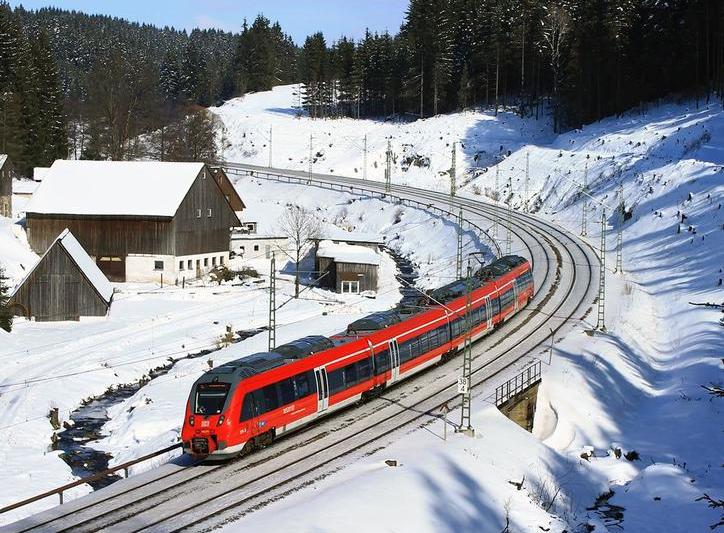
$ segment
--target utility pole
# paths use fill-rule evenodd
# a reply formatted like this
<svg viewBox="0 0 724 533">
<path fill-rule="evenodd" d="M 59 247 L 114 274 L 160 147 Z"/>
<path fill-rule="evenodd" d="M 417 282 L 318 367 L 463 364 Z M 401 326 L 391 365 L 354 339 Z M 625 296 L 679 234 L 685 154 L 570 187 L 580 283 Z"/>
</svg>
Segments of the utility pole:
<svg viewBox="0 0 724 533">
<path fill-rule="evenodd" d="M 622 233 L 624 221 L 624 211 L 625 207 L 623 195 L 623 184 L 620 184 L 618 188 L 619 204 L 619 215 L 617 231 L 616 256 L 615 273 L 623 273 L 622 260 Z"/>
<path fill-rule="evenodd" d="M 386 155 L 385 181 L 385 191 L 388 195 L 391 191 L 391 168 L 392 158 L 391 141 L 392 140 L 388 139 Z"/>
<path fill-rule="evenodd" d="M 506 255 L 510 255 L 512 250 L 512 187 L 512 179 L 509 175 L 508 182 L 508 194 L 507 217 L 507 223 L 506 246 Z"/>
<path fill-rule="evenodd" d="M 363 160 L 363 180 L 367 180 L 367 161 L 368 157 L 367 140 L 367 135 L 366 133 L 364 137 Z"/>
<path fill-rule="evenodd" d="M 585 163 L 582 189 L 583 195 L 582 217 L 581 224 L 581 236 L 587 236 L 588 197 L 587 171 L 588 163 L 587 160 Z"/>
<path fill-rule="evenodd" d="M 450 192 L 451 200 L 451 205 L 454 200 L 456 192 L 456 142 L 453 142 L 452 147 L 452 153 L 450 175 L 450 184 L 451 188 Z"/>
<path fill-rule="evenodd" d="M 314 135 L 310 134 L 309 143 L 309 165 L 308 174 L 309 182 L 311 183 L 312 176 L 313 172 L 313 136 Z"/>
<path fill-rule="evenodd" d="M 601 217 L 601 228 L 600 251 L 600 269 L 599 280 L 598 303 L 598 312 L 596 329 L 604 332 L 606 331 L 605 322 L 605 264 L 606 242 L 605 238 L 606 222 L 606 210 L 603 206 Z"/>
<path fill-rule="evenodd" d="M 270 126 L 269 129 L 269 163 L 268 165 L 270 169 L 273 166 L 272 163 L 272 126 Z"/>
<path fill-rule="evenodd" d="M 471 381 L 472 375 L 472 322 L 471 318 L 472 298 L 472 267 L 468 259 L 466 287 L 465 330 L 463 370 L 462 375 L 458 381 L 458 391 L 462 394 L 461 405 L 461 421 L 458 431 L 474 438 L 474 430 L 471 425 L 471 395 L 470 390 L 472 385 Z"/>
<path fill-rule="evenodd" d="M 495 171 L 495 199 L 497 205 L 493 212 L 493 227 L 494 237 L 497 241 L 498 237 L 498 210 L 497 206 L 499 206 L 501 194 L 499 184 L 499 164 L 497 164 Z"/>
<path fill-rule="evenodd" d="M 421 62 L 420 85 L 420 119 L 424 118 L 424 106 L 423 108 L 424 100 L 424 57 L 421 53 Z"/>
<path fill-rule="evenodd" d="M 273 351 L 276 344 L 276 296 L 275 291 L 276 279 L 275 258 L 275 254 L 272 252 L 270 271 L 270 284 L 269 307 L 268 341 L 268 351 Z"/>
<path fill-rule="evenodd" d="M 463 259 L 463 209 L 461 205 L 458 218 L 457 244 L 456 263 L 456 279 L 462 279 Z"/>
<path fill-rule="evenodd" d="M 526 164 L 525 171 L 524 192 L 525 196 L 524 207 L 524 212 L 529 214 L 529 152 L 526 152 Z"/>
</svg>

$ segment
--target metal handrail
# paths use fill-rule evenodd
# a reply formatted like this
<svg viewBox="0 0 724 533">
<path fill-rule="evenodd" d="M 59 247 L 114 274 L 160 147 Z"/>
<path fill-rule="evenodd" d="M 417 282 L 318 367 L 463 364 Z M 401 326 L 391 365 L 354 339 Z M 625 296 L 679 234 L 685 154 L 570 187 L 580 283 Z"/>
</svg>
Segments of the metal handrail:
<svg viewBox="0 0 724 533">
<path fill-rule="evenodd" d="M 19 508 L 57 494 L 59 495 L 61 505 L 64 503 L 63 498 L 63 493 L 68 490 L 77 486 L 98 480 L 118 471 L 123 470 L 126 478 L 128 478 L 128 469 L 129 467 L 165 453 L 169 452 L 181 447 L 182 443 L 180 442 L 163 449 L 151 453 L 136 459 L 126 462 L 84 478 L 79 479 L 75 481 L 54 489 L 10 505 L 0 509 L 0 514 Z"/>
<path fill-rule="evenodd" d="M 496 388 L 495 393 L 495 405 L 498 407 L 506 402 L 516 395 L 526 390 L 535 384 L 541 381 L 542 377 L 542 370 L 541 361 L 537 361 L 524 369 L 518 374 Z"/>
</svg>

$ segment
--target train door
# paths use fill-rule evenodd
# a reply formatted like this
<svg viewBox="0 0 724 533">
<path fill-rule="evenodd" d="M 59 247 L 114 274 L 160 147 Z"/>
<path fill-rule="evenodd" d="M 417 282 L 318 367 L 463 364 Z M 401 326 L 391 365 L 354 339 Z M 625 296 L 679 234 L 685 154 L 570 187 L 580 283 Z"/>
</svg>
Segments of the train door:
<svg viewBox="0 0 724 533">
<path fill-rule="evenodd" d="M 515 278 L 512 282 L 512 286 L 514 297 L 514 312 L 517 312 L 519 307 L 519 302 L 518 298 L 519 290 L 518 284 L 516 279 Z"/>
<path fill-rule="evenodd" d="M 394 339 L 388 343 L 389 349 L 390 359 L 391 377 L 390 382 L 394 382 L 399 379 L 400 361 L 399 347 L 396 339 Z"/>
<path fill-rule="evenodd" d="M 317 390 L 318 404 L 317 412 L 321 412 L 327 409 L 329 404 L 329 391 L 328 378 L 326 368 L 322 367 L 314 369 Z"/>
<path fill-rule="evenodd" d="M 493 312 L 491 300 L 489 295 L 485 297 L 485 301 L 486 323 L 486 329 L 488 330 L 493 327 Z"/>
</svg>

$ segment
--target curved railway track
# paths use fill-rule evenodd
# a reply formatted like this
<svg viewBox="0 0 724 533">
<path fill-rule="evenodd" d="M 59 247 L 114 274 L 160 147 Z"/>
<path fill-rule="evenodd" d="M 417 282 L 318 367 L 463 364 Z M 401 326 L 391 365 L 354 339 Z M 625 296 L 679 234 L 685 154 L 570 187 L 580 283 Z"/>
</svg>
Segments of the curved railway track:
<svg viewBox="0 0 724 533">
<path fill-rule="evenodd" d="M 443 402 L 455 406 L 458 398 L 454 387 L 463 361 L 458 357 L 395 385 L 380 397 L 345 410 L 285 438 L 250 456 L 225 464 L 188 466 L 178 462 L 167 464 L 4 528 L 9 531 L 159 531 L 204 530 L 237 518 L 333 472 L 356 457 L 383 447 L 400 433 L 430 421 Z M 473 383 L 475 395 L 485 395 L 480 384 L 493 380 L 510 367 L 523 366 L 539 353 L 545 341 L 584 320 L 595 297 L 597 284 L 598 258 L 590 247 L 555 225 L 526 214 L 514 212 L 512 218 L 513 250 L 531 258 L 537 292 L 532 302 L 504 326 L 478 341 L 473 347 Z M 448 209 L 450 205 L 449 195 L 400 185 L 392 187 L 393 195 Z M 384 193 L 384 184 L 336 176 L 314 175 L 315 186 L 363 189 Z M 466 198 L 456 198 L 454 207 L 463 206 L 468 220 L 473 216 L 489 220 L 494 214 L 504 220 L 505 209 Z M 304 172 L 273 170 L 282 180 L 307 181 L 309 176 Z M 227 170 L 260 173 L 270 169 L 227 163 Z"/>
</svg>

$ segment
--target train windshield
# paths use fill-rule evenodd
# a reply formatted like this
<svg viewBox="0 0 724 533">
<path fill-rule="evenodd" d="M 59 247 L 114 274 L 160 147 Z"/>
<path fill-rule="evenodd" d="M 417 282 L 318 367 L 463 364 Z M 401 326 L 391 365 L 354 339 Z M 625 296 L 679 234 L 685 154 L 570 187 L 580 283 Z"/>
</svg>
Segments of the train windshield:
<svg viewBox="0 0 724 533">
<path fill-rule="evenodd" d="M 194 413 L 201 415 L 216 415 L 222 412 L 230 387 L 230 383 L 223 383 L 216 382 L 212 383 L 200 383 L 197 388 Z"/>
</svg>

